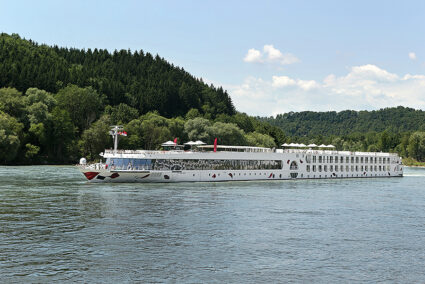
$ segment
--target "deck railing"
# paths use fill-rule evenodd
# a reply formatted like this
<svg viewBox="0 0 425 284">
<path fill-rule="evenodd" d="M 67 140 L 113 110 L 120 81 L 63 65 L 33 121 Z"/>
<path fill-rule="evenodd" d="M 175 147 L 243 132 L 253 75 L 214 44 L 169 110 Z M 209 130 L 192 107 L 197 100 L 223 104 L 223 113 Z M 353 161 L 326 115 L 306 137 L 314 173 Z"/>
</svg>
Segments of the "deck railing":
<svg viewBox="0 0 425 284">
<path fill-rule="evenodd" d="M 397 153 L 368 152 L 341 151 L 333 150 L 322 150 L 300 149 L 276 149 L 275 153 L 300 153 L 304 154 L 327 155 L 343 155 L 366 156 L 389 157 L 398 157 Z M 111 149 L 107 149 L 103 154 L 120 154 L 118 155 L 127 154 L 145 155 L 166 154 L 179 154 L 184 153 L 188 154 L 195 153 L 199 153 L 199 151 L 170 150 L 169 151 L 151 150 L 119 150 L 115 151 Z M 211 151 L 201 151 L 200 152 L 205 153 L 216 154 Z M 251 152 L 254 153 L 262 153 L 260 152 Z"/>
</svg>

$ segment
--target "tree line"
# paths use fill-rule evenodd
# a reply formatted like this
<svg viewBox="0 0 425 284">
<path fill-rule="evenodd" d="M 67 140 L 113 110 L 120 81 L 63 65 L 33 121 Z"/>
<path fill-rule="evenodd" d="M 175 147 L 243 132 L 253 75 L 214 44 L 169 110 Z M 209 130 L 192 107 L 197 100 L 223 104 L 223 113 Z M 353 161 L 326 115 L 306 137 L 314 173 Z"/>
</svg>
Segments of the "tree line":
<svg viewBox="0 0 425 284">
<path fill-rule="evenodd" d="M 354 111 L 350 110 L 338 112 L 314 112 L 310 111 L 302 112 L 291 112 L 277 115 L 276 117 L 257 117 L 260 121 L 267 122 L 282 129 L 288 136 L 291 141 L 297 142 L 321 144 L 333 144 L 338 150 L 361 151 L 396 152 L 404 158 L 407 163 L 414 164 L 418 161 L 425 162 L 425 111 L 400 106 L 392 108 L 386 108 L 374 111 Z"/>
<path fill-rule="evenodd" d="M 242 113 L 229 114 L 223 113 L 216 115 L 193 108 L 184 115 L 170 118 L 161 115 L 156 111 L 141 114 L 139 110 L 124 103 L 115 106 L 107 105 L 105 95 L 100 94 L 92 87 L 81 87 L 71 84 L 59 90 L 56 94 L 35 88 L 28 88 L 24 94 L 15 88 L 0 88 L 0 164 L 73 163 L 83 156 L 92 160 L 99 159 L 99 153 L 105 149 L 112 147 L 112 139 L 109 135 L 110 126 L 116 124 L 123 125 L 129 136 L 120 138 L 120 148 L 127 149 L 158 149 L 163 142 L 176 138 L 182 143 L 191 140 L 201 140 L 209 144 L 217 137 L 219 144 L 228 145 L 247 145 L 269 147 L 275 147 L 286 138 L 282 130 Z"/>
</svg>

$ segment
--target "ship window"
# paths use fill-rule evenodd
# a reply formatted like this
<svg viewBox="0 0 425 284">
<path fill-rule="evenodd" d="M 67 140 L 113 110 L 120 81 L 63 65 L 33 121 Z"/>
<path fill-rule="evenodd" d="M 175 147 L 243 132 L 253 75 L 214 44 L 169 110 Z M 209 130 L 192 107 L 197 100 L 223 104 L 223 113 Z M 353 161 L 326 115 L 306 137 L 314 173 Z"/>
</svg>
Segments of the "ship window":
<svg viewBox="0 0 425 284">
<path fill-rule="evenodd" d="M 335 163 L 338 163 L 338 156 L 335 156 Z"/>
<path fill-rule="evenodd" d="M 207 160 L 185 159 L 159 159 L 157 160 L 152 160 L 152 169 L 157 170 L 247 170 L 270 169 L 282 169 L 283 164 L 281 160 Z M 146 162 L 144 163 L 140 163 L 140 167 L 150 167 L 150 162 Z M 133 165 L 133 159 L 129 164 Z M 134 160 L 134 164 L 135 162 L 138 160 Z"/>
<path fill-rule="evenodd" d="M 306 163 L 311 163 L 311 155 L 306 155 L 305 159 L 306 157 Z"/>
<path fill-rule="evenodd" d="M 296 162 L 294 161 L 292 161 L 290 165 L 290 170 L 298 170 L 298 166 Z"/>
</svg>

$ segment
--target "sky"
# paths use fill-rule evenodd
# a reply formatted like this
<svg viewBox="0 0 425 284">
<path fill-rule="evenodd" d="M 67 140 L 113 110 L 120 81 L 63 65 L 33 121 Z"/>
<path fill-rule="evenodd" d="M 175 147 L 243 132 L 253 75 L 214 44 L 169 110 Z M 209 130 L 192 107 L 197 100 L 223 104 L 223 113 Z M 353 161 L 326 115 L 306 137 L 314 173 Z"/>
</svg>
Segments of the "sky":
<svg viewBox="0 0 425 284">
<path fill-rule="evenodd" d="M 57 1 L 8 1 L 0 0 L 0 32 L 17 33 L 22 37 L 44 44 L 81 48 L 94 48 L 142 50 L 159 55 L 175 65 L 182 67 L 196 77 L 227 90 L 238 111 L 252 115 L 269 116 L 292 111 L 313 111 L 372 110 L 400 105 L 425 110 L 425 1 L 269 1 L 184 1 L 108 1 Z"/>
</svg>

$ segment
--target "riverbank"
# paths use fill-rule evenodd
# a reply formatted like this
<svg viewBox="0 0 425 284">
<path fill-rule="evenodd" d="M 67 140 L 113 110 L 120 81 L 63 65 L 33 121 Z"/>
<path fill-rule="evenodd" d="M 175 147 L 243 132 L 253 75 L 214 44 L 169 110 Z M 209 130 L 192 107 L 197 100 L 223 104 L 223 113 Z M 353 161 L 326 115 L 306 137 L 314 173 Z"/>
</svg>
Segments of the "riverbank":
<svg viewBox="0 0 425 284">
<path fill-rule="evenodd" d="M 421 167 L 425 168 L 425 162 L 420 162 L 412 158 L 403 158 L 402 161 L 405 166 L 416 167 Z"/>
</svg>

